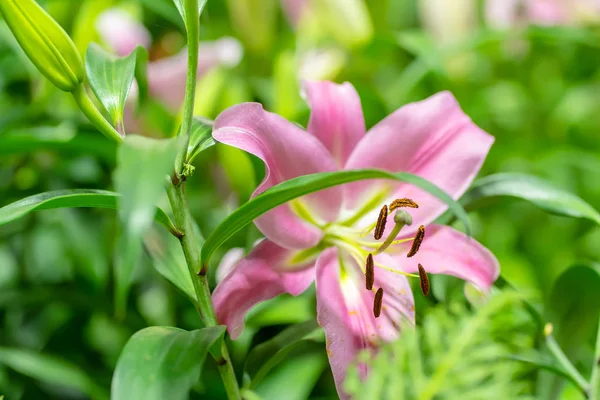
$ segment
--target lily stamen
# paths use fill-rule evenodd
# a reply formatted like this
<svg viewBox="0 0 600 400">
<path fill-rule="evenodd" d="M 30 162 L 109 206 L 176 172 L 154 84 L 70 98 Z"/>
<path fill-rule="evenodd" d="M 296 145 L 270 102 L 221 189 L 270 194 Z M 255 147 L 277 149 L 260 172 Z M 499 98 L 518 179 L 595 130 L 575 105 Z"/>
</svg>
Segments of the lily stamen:
<svg viewBox="0 0 600 400">
<path fill-rule="evenodd" d="M 402 207 L 417 208 L 419 208 L 418 204 L 414 201 L 411 199 L 405 198 L 401 198 L 403 199 L 397 199 L 391 202 L 389 206 L 389 210 L 390 212 Z"/>
<path fill-rule="evenodd" d="M 406 256 L 410 258 L 415 255 L 418 251 L 424 238 L 425 232 L 425 228 L 422 224 L 418 229 L 417 233 L 410 249 Z"/>
<path fill-rule="evenodd" d="M 375 251 L 375 255 L 379 254 L 383 252 L 392 244 L 402 228 L 406 225 L 412 225 L 412 219 L 411 215 L 407 212 L 403 210 L 398 210 L 395 215 L 394 218 L 395 225 L 391 232 L 386 239 L 382 245 Z"/>
<path fill-rule="evenodd" d="M 421 264 L 418 264 L 418 268 L 420 281 L 420 285 L 422 292 L 425 296 L 427 296 L 430 290 L 430 284 L 427 273 L 426 272 L 424 268 Z"/>
<path fill-rule="evenodd" d="M 388 214 L 388 209 L 387 205 L 384 205 L 381 209 L 376 225 L 374 233 L 374 239 L 377 240 L 381 239 L 385 230 Z"/>
<path fill-rule="evenodd" d="M 380 287 L 377 291 L 375 295 L 374 301 L 373 312 L 375 318 L 377 318 L 380 316 L 381 312 L 383 295 L 383 288 Z"/>
<path fill-rule="evenodd" d="M 368 290 L 372 290 L 374 282 L 374 263 L 373 256 L 371 253 L 367 256 L 366 263 L 366 269 L 365 273 L 366 281 L 366 289 Z"/>
</svg>

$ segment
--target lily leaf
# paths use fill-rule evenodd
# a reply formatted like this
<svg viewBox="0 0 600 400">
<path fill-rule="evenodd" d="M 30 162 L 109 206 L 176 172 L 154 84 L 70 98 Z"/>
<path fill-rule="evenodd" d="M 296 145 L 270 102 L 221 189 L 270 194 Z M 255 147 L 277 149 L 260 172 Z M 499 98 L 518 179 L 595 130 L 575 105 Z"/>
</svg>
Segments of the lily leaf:
<svg viewBox="0 0 600 400">
<path fill-rule="evenodd" d="M 116 209 L 119 195 L 117 193 L 109 191 L 92 189 L 69 189 L 65 190 L 58 190 L 46 192 L 27 197 L 0 208 L 0 226 L 22 217 L 32 212 L 41 210 L 61 208 L 99 208 Z M 156 206 L 154 219 L 172 232 L 177 232 L 174 224 L 166 213 L 160 208 Z"/>
<path fill-rule="evenodd" d="M 88 48 L 85 61 L 87 76 L 90 86 L 97 98 L 107 110 L 115 127 L 122 134 L 126 133 L 123 123 L 123 115 L 126 101 L 130 91 L 136 71 L 140 81 L 140 92 L 142 98 L 147 92 L 147 83 L 145 79 L 145 63 L 147 59 L 147 54 L 145 49 L 139 45 L 131 54 L 125 57 L 116 57 L 103 50 L 98 44 L 91 43 Z"/>
<path fill-rule="evenodd" d="M 83 370 L 78 366 L 67 361 L 33 351 L 21 349 L 0 347 L 0 365 L 4 365 L 22 374 L 51 385 L 55 385 L 73 389 L 92 398 L 99 399 L 108 399 L 108 396 L 104 389 L 98 386 L 91 377 L 87 376 Z"/>
<path fill-rule="evenodd" d="M 118 207 L 118 213 L 122 226 L 122 230 L 117 244 L 116 261 L 116 304 L 118 312 L 122 315 L 125 309 L 126 299 L 134 266 L 141 253 L 142 247 L 141 240 L 149 228 L 153 217 L 153 210 L 160 197 L 167 182 L 167 176 L 173 172 L 175 159 L 182 143 L 179 137 L 167 140 L 157 140 L 135 135 L 131 135 L 126 137 L 118 151 L 118 164 L 113 176 L 115 188 L 120 195 Z"/>
<path fill-rule="evenodd" d="M 244 375 L 250 377 L 249 389 L 255 389 L 261 380 L 275 367 L 283 361 L 288 356 L 292 353 L 297 354 L 305 354 L 309 349 L 318 347 L 321 351 L 323 346 L 316 343 L 315 341 L 301 340 L 320 328 L 317 322 L 314 318 L 313 320 L 292 326 L 279 334 L 270 340 L 259 345 L 252 350 L 248 356 L 244 369 Z"/>
<path fill-rule="evenodd" d="M 125 346 L 118 360 L 112 381 L 111 392 L 111 399 L 118 400 L 139 400 L 187 399 L 189 390 L 196 384 L 200 376 L 203 363 L 210 348 L 222 339 L 225 330 L 225 326 L 220 326 L 191 331 L 187 331 L 172 327 L 162 327 L 156 326 L 143 329 L 134 334 Z"/>
<path fill-rule="evenodd" d="M 196 156 L 203 151 L 215 145 L 215 142 L 212 136 L 212 130 L 213 122 L 202 118 L 194 117 L 192 124 L 190 135 L 190 139 L 188 145 L 187 158 L 186 162 L 191 163 Z"/>
<path fill-rule="evenodd" d="M 448 205 L 450 209 L 464 224 L 468 235 L 470 232 L 470 226 L 468 217 L 464 209 L 444 191 L 432 183 L 421 177 L 406 172 L 393 173 L 380 170 L 368 169 L 363 169 L 310 174 L 294 178 L 274 186 L 249 201 L 240 207 L 219 224 L 206 240 L 201 252 L 202 262 L 207 265 L 213 253 L 217 249 L 236 233 L 252 222 L 256 218 L 276 207 L 298 197 L 324 189 L 342 184 L 367 179 L 388 179 L 406 182 L 414 185 L 428 192 Z"/>
<path fill-rule="evenodd" d="M 491 175 L 476 181 L 468 192 L 461 198 L 461 203 L 471 208 L 476 206 L 475 202 L 492 197 L 505 196 L 513 197 L 529 201 L 549 213 L 562 216 L 588 219 L 600 224 L 600 213 L 582 199 L 555 186 L 537 177 L 523 174 L 511 173 L 501 173 L 499 174 Z"/>
</svg>

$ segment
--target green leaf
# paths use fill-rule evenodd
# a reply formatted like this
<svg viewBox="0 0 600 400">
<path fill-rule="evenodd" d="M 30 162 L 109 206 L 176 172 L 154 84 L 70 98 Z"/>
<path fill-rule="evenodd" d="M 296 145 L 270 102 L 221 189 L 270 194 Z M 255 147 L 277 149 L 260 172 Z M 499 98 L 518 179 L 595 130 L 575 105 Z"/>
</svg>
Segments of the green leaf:
<svg viewBox="0 0 600 400">
<path fill-rule="evenodd" d="M 549 213 L 562 216 L 588 219 L 600 224 L 600 214 L 590 205 L 578 197 L 552 185 L 542 179 L 528 175 L 513 173 L 502 173 L 488 176 L 476 181 L 468 192 L 461 198 L 461 203 L 471 207 L 476 202 L 493 197 L 504 196 L 509 196 L 529 201 Z"/>
<path fill-rule="evenodd" d="M 13 348 L 0 347 L 0 363 L 22 374 L 51 385 L 56 385 L 75 390 L 95 399 L 109 399 L 105 390 L 97 385 L 94 380 L 87 376 L 80 367 L 67 361 L 33 351 Z"/>
<path fill-rule="evenodd" d="M 318 173 L 297 177 L 274 186 L 244 204 L 222 221 L 207 239 L 202 249 L 202 263 L 208 264 L 213 252 L 234 235 L 258 217 L 270 210 L 289 201 L 307 194 L 338 185 L 361 180 L 374 179 L 388 179 L 410 183 L 428 192 L 448 205 L 450 209 L 464 223 L 467 233 L 470 233 L 470 226 L 467 214 L 460 204 L 453 200 L 450 196 L 437 186 L 421 177 L 406 172 L 393 173 L 380 170 L 362 169 L 364 170 L 352 170 Z"/>
<path fill-rule="evenodd" d="M 131 54 L 125 57 L 117 57 L 104 51 L 98 44 L 91 43 L 88 48 L 85 61 L 87 76 L 90 86 L 97 98 L 107 110 L 111 118 L 113 124 L 122 135 L 126 132 L 123 123 L 123 114 L 127 98 L 129 94 L 136 71 L 138 76 L 142 78 L 145 74 L 144 64 L 147 58 L 146 50 L 139 45 Z M 145 95 L 147 91 L 147 83 L 145 79 L 141 79 L 141 93 Z"/>
<path fill-rule="evenodd" d="M 123 314 L 125 309 L 126 299 L 134 266 L 140 255 L 142 247 L 141 240 L 149 228 L 153 217 L 153 211 L 168 181 L 168 176 L 173 173 L 175 158 L 182 144 L 180 137 L 166 140 L 157 140 L 135 135 L 128 135 L 118 150 L 118 164 L 113 176 L 115 188 L 120 195 L 118 207 L 118 212 L 122 227 L 122 231 L 119 237 L 116 255 L 116 304 L 118 313 Z"/>
<path fill-rule="evenodd" d="M 0 226 L 22 217 L 32 212 L 41 210 L 61 208 L 98 208 L 117 209 L 117 204 L 118 194 L 110 191 L 91 189 L 69 189 L 65 190 L 58 190 L 46 192 L 27 197 L 0 208 Z M 156 206 L 154 220 L 164 225 L 170 232 L 176 232 L 176 228 L 166 213 L 160 208 Z"/>
<path fill-rule="evenodd" d="M 202 118 L 194 117 L 192 124 L 190 135 L 190 139 L 188 145 L 187 158 L 186 162 L 191 163 L 196 156 L 203 151 L 215 145 L 215 142 L 212 136 L 212 130 L 213 122 Z"/>
<path fill-rule="evenodd" d="M 173 0 L 174 3 L 182 18 L 187 29 L 190 23 L 195 23 L 201 14 L 205 5 L 206 5 L 207 0 Z M 195 12 L 190 12 L 187 10 L 192 10 L 191 6 L 196 7 L 197 5 L 198 12 L 196 15 Z M 196 19 L 196 21 L 192 20 Z"/>
<path fill-rule="evenodd" d="M 314 387 L 328 364 L 326 356 L 322 348 L 317 351 L 314 350 L 310 351 L 306 351 L 283 363 L 260 383 L 254 392 L 264 400 L 304 400 L 309 399 Z"/>
<path fill-rule="evenodd" d="M 549 303 L 550 311 L 556 324 L 556 335 L 559 340 L 564 351 L 569 354 L 585 345 L 586 341 L 591 338 L 600 318 L 600 279 L 600 273 L 594 269 L 583 265 L 579 265 L 567 269 L 557 280 L 552 291 Z"/>
<path fill-rule="evenodd" d="M 300 354 L 304 353 L 309 349 L 317 347 L 322 348 L 322 346 L 312 341 L 301 340 L 318 329 L 320 327 L 315 319 L 300 324 L 291 326 L 270 340 L 255 347 L 249 354 L 244 367 L 244 376 L 248 376 L 250 380 L 248 387 L 253 390 L 263 378 L 275 367 L 293 352 L 295 354 Z"/>
<path fill-rule="evenodd" d="M 174 236 L 165 234 L 161 232 L 153 230 L 150 234 L 145 237 L 144 242 L 145 247 L 152 258 L 153 266 L 160 274 L 174 285 L 191 300 L 196 303 L 197 299 L 194 288 L 180 243 Z"/>
<path fill-rule="evenodd" d="M 225 331 L 225 327 L 221 326 L 206 328 L 199 330 L 187 331 L 171 327 L 156 327 L 146 328 L 134 334 L 125 346 L 118 360 L 112 381 L 111 392 L 111 400 L 142 400 L 187 399 L 190 388 L 196 384 L 200 376 L 203 364 L 209 349 L 221 339 Z"/>
</svg>

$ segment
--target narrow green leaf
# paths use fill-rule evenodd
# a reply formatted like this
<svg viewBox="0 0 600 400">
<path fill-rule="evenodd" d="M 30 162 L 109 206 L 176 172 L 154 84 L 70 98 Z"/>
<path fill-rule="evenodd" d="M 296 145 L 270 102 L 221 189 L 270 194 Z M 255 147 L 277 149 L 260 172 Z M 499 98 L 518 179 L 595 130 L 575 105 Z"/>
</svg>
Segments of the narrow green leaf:
<svg viewBox="0 0 600 400">
<path fill-rule="evenodd" d="M 0 348 L 0 363 L 22 374 L 51 385 L 55 385 L 76 390 L 90 397 L 97 399 L 108 399 L 108 396 L 104 389 L 100 387 L 89 377 L 84 372 L 79 366 L 66 361 L 51 356 L 28 350 L 13 348 L 6 348 Z"/>
<path fill-rule="evenodd" d="M 187 399 L 190 388 L 196 384 L 201 374 L 201 369 L 209 349 L 221 339 L 225 331 L 225 326 L 218 326 L 192 331 L 187 331 L 171 327 L 152 327 L 146 328 L 134 334 L 125 346 L 118 361 L 113 377 L 111 389 L 111 400 L 142 400 Z"/>
<path fill-rule="evenodd" d="M 195 117 L 193 120 L 190 135 L 190 139 L 188 145 L 187 158 L 186 162 L 191 163 L 196 156 L 203 151 L 215 145 L 215 142 L 212 136 L 212 130 L 213 122 L 202 118 Z"/>
<path fill-rule="evenodd" d="M 556 335 L 565 353 L 570 354 L 584 347 L 587 339 L 591 337 L 597 326 L 600 314 L 600 274 L 596 269 L 583 265 L 577 265 L 566 270 L 556 281 L 550 297 L 548 306 L 556 324 Z"/>
<path fill-rule="evenodd" d="M 118 241 L 116 255 L 116 304 L 118 313 L 123 314 L 125 309 L 126 299 L 134 266 L 141 253 L 142 247 L 141 240 L 150 226 L 153 216 L 153 211 L 168 181 L 168 176 L 173 173 L 175 158 L 183 142 L 177 138 L 162 140 L 157 140 L 135 135 L 128 135 L 118 150 L 118 164 L 113 176 L 115 188 L 120 195 L 118 207 L 118 213 L 123 228 Z"/>
<path fill-rule="evenodd" d="M 469 209 L 478 201 L 497 196 L 509 196 L 529 201 L 549 213 L 564 216 L 588 219 L 600 224 L 600 214 L 590 205 L 578 197 L 534 176 L 514 173 L 502 173 L 488 176 L 476 181 L 468 192 L 461 198 L 461 203 L 467 205 Z"/>
<path fill-rule="evenodd" d="M 319 328 L 317 321 L 313 319 L 304 323 L 292 326 L 270 340 L 255 347 L 249 354 L 244 367 L 244 376 L 248 376 L 250 379 L 249 389 L 254 389 L 263 378 L 276 366 L 292 353 L 299 354 L 305 353 L 310 348 L 323 347 L 311 341 L 301 340 Z"/>
<path fill-rule="evenodd" d="M 113 124 L 122 135 L 126 132 L 123 123 L 123 115 L 125 104 L 131 88 L 134 76 L 137 75 L 141 81 L 141 94 L 145 95 L 147 91 L 147 83 L 145 79 L 145 63 L 147 59 L 147 54 L 145 49 L 139 45 L 131 54 L 125 57 L 117 57 L 108 53 L 95 43 L 91 43 L 88 48 L 85 61 L 87 76 L 90 86 L 97 98 L 107 110 L 111 118 Z"/>
<path fill-rule="evenodd" d="M 289 201 L 307 194 L 338 185 L 361 180 L 374 179 L 388 179 L 410 183 L 428 192 L 448 205 L 450 209 L 464 224 L 468 235 L 471 231 L 468 217 L 463 207 L 441 189 L 432 183 L 418 176 L 406 172 L 393 173 L 380 170 L 362 169 L 364 170 L 352 170 L 311 174 L 294 178 L 276 185 L 244 204 L 222 221 L 207 239 L 202 248 L 202 260 L 204 264 L 208 263 L 214 251 L 218 248 L 236 233 L 252 222 L 256 218 L 274 208 Z"/>
<path fill-rule="evenodd" d="M 58 190 L 46 192 L 27 197 L 0 208 L 0 226 L 22 217 L 29 213 L 41 210 L 61 208 L 98 208 L 117 209 L 117 204 L 118 194 L 110 191 L 91 189 L 69 189 L 65 190 Z M 160 208 L 156 206 L 154 219 L 163 225 L 171 232 L 177 231 L 175 226 L 167 214 Z"/>
</svg>

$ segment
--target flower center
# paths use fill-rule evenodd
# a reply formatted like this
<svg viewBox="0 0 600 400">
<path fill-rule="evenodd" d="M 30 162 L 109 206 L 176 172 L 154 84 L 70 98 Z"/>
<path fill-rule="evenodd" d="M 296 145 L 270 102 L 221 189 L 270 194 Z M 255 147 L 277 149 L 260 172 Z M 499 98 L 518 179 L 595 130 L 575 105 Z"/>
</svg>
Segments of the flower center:
<svg viewBox="0 0 600 400">
<path fill-rule="evenodd" d="M 419 274 L 411 274 L 378 262 L 374 257 L 385 252 L 393 252 L 406 249 L 406 245 L 397 246 L 411 242 L 410 248 L 406 254 L 408 258 L 413 257 L 418 251 L 425 235 L 425 227 L 420 225 L 414 237 L 397 239 L 402 229 L 406 226 L 412 225 L 412 216 L 404 208 L 418 208 L 418 204 L 410 199 L 403 198 L 394 200 L 388 205 L 383 206 L 376 221 L 367 228 L 358 228 L 345 224 L 332 224 L 324 228 L 325 234 L 323 243 L 328 246 L 334 246 L 352 257 L 361 268 L 365 275 L 366 289 L 375 292 L 375 297 L 373 311 L 375 318 L 380 315 L 383 294 L 383 288 L 375 286 L 376 269 L 378 268 L 406 276 L 420 279 L 420 285 L 423 293 L 427 295 L 430 287 L 428 277 L 422 265 L 418 265 Z M 393 226 L 388 235 L 384 238 L 389 217 L 393 213 Z"/>
</svg>

